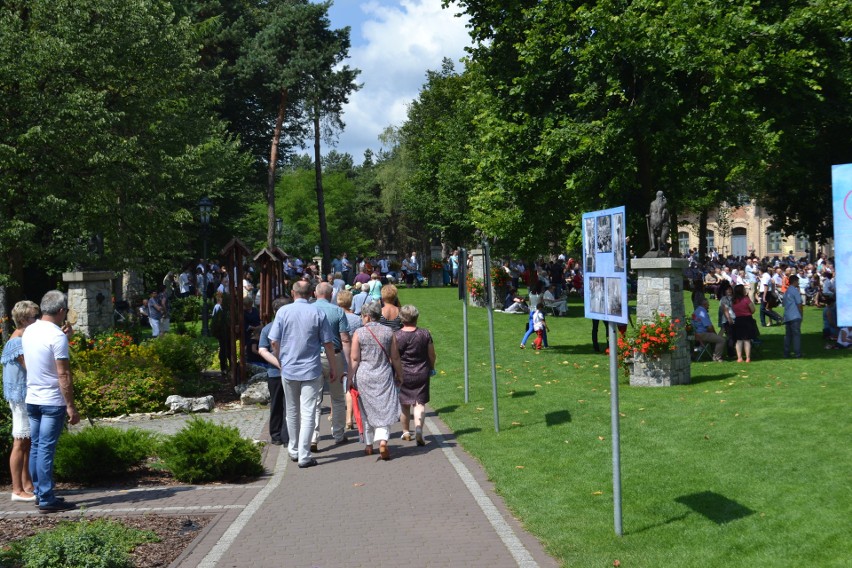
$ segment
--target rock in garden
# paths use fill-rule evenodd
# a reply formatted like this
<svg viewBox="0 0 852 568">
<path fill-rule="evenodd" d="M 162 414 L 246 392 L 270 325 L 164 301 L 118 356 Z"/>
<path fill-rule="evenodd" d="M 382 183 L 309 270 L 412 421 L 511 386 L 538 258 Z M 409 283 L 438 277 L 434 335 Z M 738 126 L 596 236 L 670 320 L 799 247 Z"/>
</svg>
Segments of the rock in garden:
<svg viewBox="0 0 852 568">
<path fill-rule="evenodd" d="M 191 398 L 187 398 L 176 395 L 172 395 L 167 398 L 166 403 L 171 412 L 211 412 L 215 406 L 214 398 L 211 394 L 205 397 Z"/>
<path fill-rule="evenodd" d="M 245 406 L 260 404 L 268 404 L 270 397 L 267 380 L 251 382 L 243 391 L 240 396 L 241 404 Z"/>
</svg>

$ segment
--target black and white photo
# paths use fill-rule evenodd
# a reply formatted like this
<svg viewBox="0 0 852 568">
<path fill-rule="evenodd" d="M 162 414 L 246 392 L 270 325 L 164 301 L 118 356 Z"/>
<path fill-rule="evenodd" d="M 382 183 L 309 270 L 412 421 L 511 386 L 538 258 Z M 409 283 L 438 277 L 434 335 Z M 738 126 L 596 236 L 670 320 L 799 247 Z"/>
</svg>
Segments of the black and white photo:
<svg viewBox="0 0 852 568">
<path fill-rule="evenodd" d="M 622 279 L 618 278 L 606 278 L 607 290 L 607 314 L 618 316 L 622 315 Z"/>
<path fill-rule="evenodd" d="M 603 253 L 608 253 L 612 252 L 612 236 L 611 215 L 602 215 L 597 217 L 597 239 L 596 252 Z"/>
<path fill-rule="evenodd" d="M 585 221 L 585 248 L 584 252 L 585 260 L 585 273 L 588 274 L 596 271 L 595 262 L 595 218 L 587 218 Z"/>
<path fill-rule="evenodd" d="M 606 312 L 606 301 L 605 278 L 601 277 L 593 277 L 589 279 L 590 299 L 590 311 L 594 313 L 605 314 Z"/>
<path fill-rule="evenodd" d="M 624 215 L 620 213 L 613 215 L 614 242 L 613 243 L 613 268 L 614 272 L 625 272 L 625 242 Z"/>
</svg>

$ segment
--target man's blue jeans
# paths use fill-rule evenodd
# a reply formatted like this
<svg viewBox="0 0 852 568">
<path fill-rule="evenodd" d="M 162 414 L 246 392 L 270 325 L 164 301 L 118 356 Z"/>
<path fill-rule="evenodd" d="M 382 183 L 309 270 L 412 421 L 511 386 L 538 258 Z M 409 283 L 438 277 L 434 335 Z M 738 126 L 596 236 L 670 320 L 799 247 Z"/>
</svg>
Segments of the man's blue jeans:
<svg viewBox="0 0 852 568">
<path fill-rule="evenodd" d="M 49 505 L 55 502 L 53 471 L 55 450 L 66 419 L 66 406 L 54 406 L 27 404 L 27 410 L 31 432 L 31 444 L 29 464 L 29 471 L 35 487 L 35 493 L 40 505 Z"/>
</svg>

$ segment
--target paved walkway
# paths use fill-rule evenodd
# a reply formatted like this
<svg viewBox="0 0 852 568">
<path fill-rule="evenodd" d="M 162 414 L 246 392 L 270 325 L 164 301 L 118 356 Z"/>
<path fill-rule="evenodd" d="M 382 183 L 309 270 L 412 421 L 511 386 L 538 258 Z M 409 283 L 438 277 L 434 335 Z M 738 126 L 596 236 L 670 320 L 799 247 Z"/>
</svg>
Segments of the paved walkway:
<svg viewBox="0 0 852 568">
<path fill-rule="evenodd" d="M 207 567 L 395 567 L 401 565 L 455 567 L 551 567 L 559 564 L 545 553 L 538 541 L 520 527 L 494 492 L 481 467 L 460 448 L 444 424 L 432 412 L 427 416 L 425 448 L 401 440 L 397 429 L 390 444 L 392 459 L 387 463 L 364 455 L 362 446 L 356 442 L 336 447 L 331 442 L 329 422 L 323 418 L 318 467 L 299 470 L 280 446 L 267 445 L 263 450 L 267 475 L 250 484 L 189 486 L 106 491 L 85 489 L 66 496 L 80 506 L 85 516 L 144 514 L 209 514 L 212 520 L 172 566 L 184 568 Z M 205 418 L 238 427 L 244 436 L 268 441 L 265 407 L 214 413 Z M 131 423 L 135 426 L 167 433 L 178 431 L 188 417 L 177 416 Z M 36 515 L 31 505 L 0 501 L 0 517 Z"/>
</svg>

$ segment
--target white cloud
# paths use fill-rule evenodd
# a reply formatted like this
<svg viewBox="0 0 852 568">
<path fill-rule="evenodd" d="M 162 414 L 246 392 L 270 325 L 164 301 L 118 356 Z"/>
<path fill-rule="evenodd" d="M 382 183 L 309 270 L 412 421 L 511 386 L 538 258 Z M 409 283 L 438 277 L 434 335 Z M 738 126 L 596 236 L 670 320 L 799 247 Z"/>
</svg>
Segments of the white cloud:
<svg viewBox="0 0 852 568">
<path fill-rule="evenodd" d="M 344 109 L 345 130 L 340 136 L 337 151 L 351 153 L 357 164 L 361 162 L 365 148 L 379 149 L 378 135 L 389 125 L 400 126 L 406 118 L 407 106 L 417 95 L 425 80 L 425 71 L 440 69 L 443 57 L 448 57 L 457 62 L 464 54 L 464 49 L 470 42 L 464 19 L 456 17 L 452 6 L 445 10 L 441 8 L 441 0 L 372 0 L 359 5 L 365 19 L 358 30 L 353 29 L 353 41 L 360 33 L 363 43 L 352 46 L 347 64 L 362 70 L 357 82 L 363 83 L 363 88 L 351 96 L 350 102 Z"/>
</svg>

